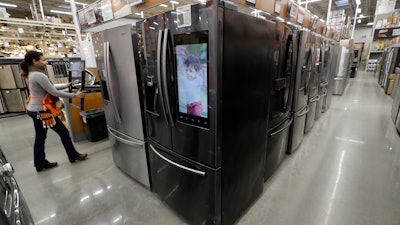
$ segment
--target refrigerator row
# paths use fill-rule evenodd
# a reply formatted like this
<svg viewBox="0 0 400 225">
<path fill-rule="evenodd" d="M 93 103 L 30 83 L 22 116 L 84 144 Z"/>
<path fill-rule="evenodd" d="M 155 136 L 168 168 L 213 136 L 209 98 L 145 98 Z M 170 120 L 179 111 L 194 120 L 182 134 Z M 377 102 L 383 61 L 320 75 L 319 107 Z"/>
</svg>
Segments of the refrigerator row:
<svg viewBox="0 0 400 225">
<path fill-rule="evenodd" d="M 262 19 L 241 12 L 216 1 L 205 4 L 197 4 L 144 19 L 134 24 L 109 29 L 92 35 L 95 55 L 100 75 L 105 113 L 114 162 L 120 169 L 155 193 L 172 209 L 190 224 L 233 224 L 263 192 L 263 183 L 270 178 L 287 155 L 296 151 L 301 143 L 305 132 L 311 131 L 315 120 L 329 108 L 339 65 L 341 48 L 337 42 L 291 24 L 282 22 L 273 17 Z"/>
<path fill-rule="evenodd" d="M 400 83 L 399 79 L 400 79 L 400 45 L 398 44 L 394 44 L 384 50 L 380 63 L 378 78 L 378 82 L 384 90 L 386 94 L 390 95 L 393 99 L 392 107 L 391 112 L 391 118 L 397 130 L 400 135 L 400 92 L 399 87 Z"/>
</svg>

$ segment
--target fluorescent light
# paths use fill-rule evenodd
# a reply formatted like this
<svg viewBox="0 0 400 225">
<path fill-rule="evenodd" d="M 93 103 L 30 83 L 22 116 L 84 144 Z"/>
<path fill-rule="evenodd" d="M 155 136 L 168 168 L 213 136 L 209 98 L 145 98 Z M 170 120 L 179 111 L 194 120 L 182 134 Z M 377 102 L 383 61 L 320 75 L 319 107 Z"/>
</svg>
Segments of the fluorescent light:
<svg viewBox="0 0 400 225">
<path fill-rule="evenodd" d="M 371 26 L 375 23 L 371 22 L 366 24 L 369 26 Z"/>
<path fill-rule="evenodd" d="M 356 0 L 356 4 L 359 5 L 361 4 L 361 0 Z"/>
<path fill-rule="evenodd" d="M 0 3 L 0 6 L 11 7 L 17 8 L 16 7 L 18 6 L 14 4 Z"/>
<path fill-rule="evenodd" d="M 168 5 L 164 4 L 160 4 L 161 7 L 168 7 Z"/>
<path fill-rule="evenodd" d="M 320 0 L 311 0 L 307 1 L 304 1 L 300 2 L 300 5 L 305 4 L 317 2 L 322 1 Z"/>
<path fill-rule="evenodd" d="M 74 1 L 74 3 L 78 5 L 87 6 L 88 4 Z M 70 0 L 66 0 L 64 1 L 69 3 L 72 1 Z"/>
<path fill-rule="evenodd" d="M 55 13 L 61 14 L 72 15 L 72 13 L 71 12 L 63 11 L 54 10 L 50 10 L 50 12 Z"/>
<path fill-rule="evenodd" d="M 361 23 L 361 19 L 359 19 L 358 18 L 357 23 Z"/>
<path fill-rule="evenodd" d="M 357 10 L 357 13 L 361 13 L 362 11 L 361 7 L 360 9 L 359 7 Z"/>
<path fill-rule="evenodd" d="M 175 1 L 170 1 L 170 3 L 175 4 L 179 4 L 179 2 Z"/>
</svg>

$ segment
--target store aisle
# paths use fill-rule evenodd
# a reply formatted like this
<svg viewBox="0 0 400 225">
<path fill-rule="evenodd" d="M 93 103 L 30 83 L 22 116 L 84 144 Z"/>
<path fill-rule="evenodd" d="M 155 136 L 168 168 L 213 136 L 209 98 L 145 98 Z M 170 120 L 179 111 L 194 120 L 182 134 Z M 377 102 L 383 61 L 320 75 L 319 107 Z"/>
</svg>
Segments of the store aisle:
<svg viewBox="0 0 400 225">
<path fill-rule="evenodd" d="M 331 108 L 314 124 L 314 128 L 306 135 L 300 148 L 293 154 L 288 156 L 276 173 L 264 186 L 264 192 L 258 200 L 237 223 L 241 225 L 329 225 L 343 224 L 360 225 L 398 225 L 400 217 L 400 138 L 390 118 L 392 99 L 382 91 L 372 73 L 359 72 L 357 77 L 351 80 L 343 96 L 334 96 Z M 133 224 L 159 224 L 168 225 L 185 224 L 151 192 L 129 178 L 114 166 L 108 140 L 93 143 L 85 141 L 75 144 L 79 151 L 89 153 L 89 160 L 70 164 L 58 138 L 53 132 L 49 132 L 46 152 L 49 160 L 58 162 L 60 166 L 37 174 L 33 166 L 32 149 L 34 131 L 31 120 L 26 116 L 19 116 L 0 120 L 0 145 L 9 161 L 13 164 L 16 178 L 29 205 L 35 221 L 39 225 L 47 225 L 64 224 L 68 225 Z"/>
</svg>

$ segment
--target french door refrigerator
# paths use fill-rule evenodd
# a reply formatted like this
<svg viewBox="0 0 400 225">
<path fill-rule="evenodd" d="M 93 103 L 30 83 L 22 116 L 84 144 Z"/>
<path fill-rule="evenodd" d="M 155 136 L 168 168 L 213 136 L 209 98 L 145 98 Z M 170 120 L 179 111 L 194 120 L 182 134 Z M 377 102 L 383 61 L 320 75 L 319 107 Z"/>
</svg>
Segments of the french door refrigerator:
<svg viewBox="0 0 400 225">
<path fill-rule="evenodd" d="M 330 108 L 333 93 L 334 83 L 334 77 L 336 73 L 337 69 L 338 59 L 339 49 L 340 47 L 338 42 L 334 40 L 329 40 L 328 45 L 329 45 L 329 49 L 330 61 L 328 57 L 328 72 L 327 79 L 328 83 L 327 90 L 327 94 L 323 99 L 323 104 L 322 111 L 325 112 Z"/>
<path fill-rule="evenodd" d="M 312 54 L 311 61 L 312 59 L 311 73 L 309 73 L 306 79 L 306 87 L 308 94 L 308 99 L 307 104 L 309 109 L 306 115 L 306 120 L 304 130 L 305 133 L 309 132 L 312 128 L 314 123 L 316 111 L 316 105 L 320 98 L 318 94 L 318 79 L 322 71 L 321 61 L 322 47 L 321 49 L 322 44 L 321 39 L 317 34 L 311 33 L 312 50 Z"/>
<path fill-rule="evenodd" d="M 138 22 L 139 52 L 144 83 L 146 119 L 148 130 L 149 155 L 152 189 L 163 201 L 190 224 L 232 224 L 257 198 L 263 190 L 266 136 L 268 111 L 268 95 L 271 84 L 269 73 L 274 67 L 274 23 L 226 8 L 217 1 L 213 1 L 206 4 L 198 4 L 180 8 Z"/>
<path fill-rule="evenodd" d="M 133 25 L 125 25 L 118 27 L 112 28 L 92 35 L 95 55 L 100 76 L 103 101 L 104 108 L 109 135 L 109 139 L 112 145 L 112 154 L 115 165 L 128 175 L 148 188 L 150 188 L 150 181 L 148 168 L 146 134 L 144 119 L 143 97 L 141 85 L 141 79 L 138 68 L 137 39 Z"/>
<path fill-rule="evenodd" d="M 318 94 L 320 97 L 316 104 L 315 117 L 316 120 L 320 117 L 323 111 L 323 105 L 324 101 L 327 96 L 328 92 L 328 87 L 329 79 L 328 81 L 329 73 L 329 67 L 332 59 L 331 56 L 331 48 L 329 39 L 325 38 L 322 38 L 321 41 L 322 41 L 321 50 L 321 54 L 320 71 L 318 80 L 317 84 L 318 88 Z"/>
<path fill-rule="evenodd" d="M 276 22 L 276 52 L 279 52 L 279 61 L 277 65 L 276 74 L 271 71 L 270 75 L 273 80 L 272 85 L 272 89 L 270 90 L 268 130 L 267 133 L 267 144 L 264 180 L 268 180 L 284 159 L 288 148 L 289 140 L 290 127 L 293 121 L 293 117 L 291 113 L 292 109 L 293 96 L 295 76 L 296 76 L 296 69 L 298 41 L 298 29 L 281 22 Z"/>
<path fill-rule="evenodd" d="M 307 104 L 308 100 L 308 87 L 309 79 L 311 75 L 312 71 L 312 49 L 311 34 L 309 30 L 304 29 L 299 32 L 298 53 L 297 58 L 296 73 L 294 90 L 293 95 L 293 102 L 292 109 L 293 121 L 292 125 L 290 129 L 288 153 L 292 153 L 297 150 L 303 140 L 306 118 L 309 108 Z"/>
</svg>

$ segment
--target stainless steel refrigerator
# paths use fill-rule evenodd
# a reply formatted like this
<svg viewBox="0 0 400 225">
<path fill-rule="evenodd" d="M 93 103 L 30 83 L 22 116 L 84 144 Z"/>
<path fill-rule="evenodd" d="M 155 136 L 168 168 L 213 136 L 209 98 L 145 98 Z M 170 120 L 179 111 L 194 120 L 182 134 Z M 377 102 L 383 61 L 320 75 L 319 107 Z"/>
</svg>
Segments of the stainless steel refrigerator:
<svg viewBox="0 0 400 225">
<path fill-rule="evenodd" d="M 339 42 L 334 40 L 330 40 L 327 44 L 329 47 L 330 52 L 329 50 L 330 60 L 326 63 L 328 63 L 328 69 L 327 82 L 328 80 L 327 92 L 326 96 L 323 98 L 323 102 L 322 111 L 325 112 L 330 108 L 333 93 L 334 83 L 334 75 L 335 75 L 338 68 L 337 69 L 337 65 L 339 50 Z"/>
<path fill-rule="evenodd" d="M 143 101 L 140 101 L 143 97 L 141 85 L 141 81 L 138 68 L 137 41 L 134 27 L 131 25 L 125 25 L 103 31 L 92 35 L 98 69 L 100 74 L 103 100 L 109 138 L 112 145 L 112 154 L 115 165 L 128 175 L 148 188 L 150 187 L 150 182 L 148 168 L 146 134 L 144 119 Z"/>
<path fill-rule="evenodd" d="M 306 30 L 301 30 L 299 34 L 298 51 L 297 59 L 295 84 L 294 88 L 293 97 L 293 103 L 292 107 L 293 121 L 292 125 L 290 129 L 288 153 L 292 153 L 297 150 L 303 140 L 306 118 L 309 108 L 307 104 L 308 100 L 308 80 L 311 75 L 312 71 L 312 48 L 311 35 L 310 31 Z"/>
<path fill-rule="evenodd" d="M 328 93 L 328 87 L 329 79 L 328 81 L 329 75 L 330 63 L 332 63 L 332 58 L 330 40 L 326 38 L 322 38 L 321 54 L 320 71 L 317 83 L 318 89 L 318 94 L 321 98 L 317 101 L 315 113 L 315 119 L 317 120 L 321 115 L 323 111 L 323 104 Z"/>
<path fill-rule="evenodd" d="M 304 130 L 305 133 L 309 132 L 312 128 L 314 123 L 316 113 L 316 109 L 317 103 L 320 99 L 318 92 L 318 85 L 319 85 L 318 81 L 319 77 L 322 72 L 322 65 L 321 61 L 322 51 L 322 39 L 316 33 L 311 33 L 312 50 L 312 54 L 311 61 L 312 59 L 311 73 L 308 74 L 306 81 L 306 87 L 308 94 L 308 100 L 307 104 L 309 109 L 306 115 L 306 120 Z"/>
<path fill-rule="evenodd" d="M 268 99 L 271 83 L 269 74 L 277 60 L 274 56 L 275 23 L 226 8 L 223 2 L 211 1 L 206 4 L 197 4 L 164 13 L 138 22 L 139 51 L 145 94 L 146 125 L 148 129 L 149 155 L 152 189 L 163 201 L 190 224 L 233 224 L 257 198 L 263 190 L 265 162 L 266 136 L 268 113 Z"/>
<path fill-rule="evenodd" d="M 334 79 L 334 85 L 333 94 L 336 95 L 342 95 L 348 82 L 349 76 L 351 72 L 350 63 L 352 63 L 352 47 L 350 46 L 341 45 L 340 47 L 339 54 L 337 69 Z"/>
<path fill-rule="evenodd" d="M 267 144 L 265 170 L 264 180 L 268 180 L 284 160 L 288 149 L 290 128 L 293 122 L 292 108 L 293 96 L 296 73 L 296 68 L 298 44 L 298 29 L 282 22 L 276 22 L 276 47 L 275 51 L 279 53 L 279 60 L 275 74 L 272 69 L 269 75 L 273 78 L 272 88 L 270 91 L 270 99 L 267 138 L 268 136 Z"/>
</svg>

